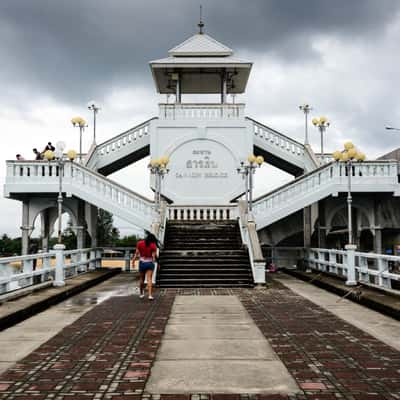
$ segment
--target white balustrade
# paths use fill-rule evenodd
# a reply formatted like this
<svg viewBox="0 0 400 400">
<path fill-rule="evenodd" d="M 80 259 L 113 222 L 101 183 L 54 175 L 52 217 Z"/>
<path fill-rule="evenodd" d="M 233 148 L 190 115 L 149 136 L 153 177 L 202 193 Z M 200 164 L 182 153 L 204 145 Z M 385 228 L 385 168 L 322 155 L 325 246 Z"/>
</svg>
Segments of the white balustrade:
<svg viewBox="0 0 400 400">
<path fill-rule="evenodd" d="M 100 157 L 105 156 L 110 153 L 118 150 L 123 147 L 128 145 L 140 143 L 145 138 L 149 136 L 149 132 L 150 120 L 149 120 L 127 131 L 120 134 L 97 146 L 97 156 Z"/>
<path fill-rule="evenodd" d="M 167 213 L 169 220 L 182 220 L 186 221 L 195 220 L 233 220 L 237 219 L 238 215 L 237 206 L 168 206 Z"/>
<path fill-rule="evenodd" d="M 265 195 L 260 198 L 255 200 L 253 204 L 253 212 L 259 229 L 293 213 L 317 201 L 330 195 L 335 195 L 340 192 L 347 192 L 348 179 L 346 167 L 341 163 L 330 163 L 312 172 L 302 176 Z M 370 161 L 366 162 L 354 164 L 352 170 L 352 192 L 396 192 L 399 190 L 397 166 L 397 162 L 387 161 Z"/>
<path fill-rule="evenodd" d="M 247 117 L 248 120 L 252 122 L 252 127 L 255 138 L 259 140 L 261 144 L 264 142 L 268 144 L 293 157 L 293 156 L 304 162 L 304 145 L 286 136 L 281 133 L 270 128 L 252 119 Z M 256 141 L 255 144 L 259 144 Z"/>
<path fill-rule="evenodd" d="M 356 282 L 377 286 L 384 289 L 391 289 L 393 281 L 400 281 L 400 256 L 393 256 L 373 253 L 355 252 L 354 251 L 355 261 L 355 274 Z M 348 264 L 348 251 L 344 250 L 325 249 L 311 248 L 306 258 L 309 268 L 337 275 L 346 279 L 349 275 Z"/>
<path fill-rule="evenodd" d="M 149 229 L 154 215 L 154 207 L 153 202 L 105 177 L 77 163 L 66 162 L 64 166 L 64 172 L 62 184 L 64 191 L 109 211 L 145 229 Z M 34 161 L 7 161 L 7 172 L 5 188 L 5 197 L 11 192 L 34 192 L 38 193 L 49 192 L 58 193 L 59 169 L 56 162 Z"/>
<path fill-rule="evenodd" d="M 105 167 L 110 162 L 114 162 L 117 157 L 124 157 L 128 154 L 139 150 L 149 145 L 150 141 L 150 125 L 152 120 L 157 118 L 153 118 L 114 137 L 98 145 L 93 149 L 85 163 L 90 168 L 96 168 L 96 169 Z"/>
<path fill-rule="evenodd" d="M 29 286 L 55 280 L 55 264 L 56 252 L 52 250 L 49 252 L 30 255 L 9 257 L 0 258 L 0 294 L 4 294 L 16 290 Z M 100 249 L 96 249 L 86 248 L 88 249 L 71 250 L 62 252 L 63 270 L 64 279 L 67 279 L 90 270 L 91 263 L 101 263 L 101 254 Z M 33 268 L 35 264 L 37 268 Z"/>
<path fill-rule="evenodd" d="M 230 119 L 235 119 L 244 118 L 244 104 L 193 104 L 188 103 L 184 104 L 159 104 L 159 118 L 167 120 L 181 120 L 194 119 L 207 120 Z"/>
</svg>

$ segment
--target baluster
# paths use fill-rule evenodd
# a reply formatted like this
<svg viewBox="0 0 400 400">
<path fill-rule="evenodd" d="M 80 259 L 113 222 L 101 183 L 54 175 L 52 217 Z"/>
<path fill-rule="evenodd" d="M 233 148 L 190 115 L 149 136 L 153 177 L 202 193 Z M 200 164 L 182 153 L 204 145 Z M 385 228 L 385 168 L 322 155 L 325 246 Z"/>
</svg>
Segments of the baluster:
<svg viewBox="0 0 400 400">
<path fill-rule="evenodd" d="M 389 268 L 388 264 L 388 260 L 381 257 L 379 257 L 378 260 L 378 272 L 379 270 L 378 282 L 379 286 L 381 286 L 387 288 L 391 288 L 391 282 L 390 278 L 384 277 L 383 274 L 384 273 L 388 272 L 388 268 Z"/>
</svg>

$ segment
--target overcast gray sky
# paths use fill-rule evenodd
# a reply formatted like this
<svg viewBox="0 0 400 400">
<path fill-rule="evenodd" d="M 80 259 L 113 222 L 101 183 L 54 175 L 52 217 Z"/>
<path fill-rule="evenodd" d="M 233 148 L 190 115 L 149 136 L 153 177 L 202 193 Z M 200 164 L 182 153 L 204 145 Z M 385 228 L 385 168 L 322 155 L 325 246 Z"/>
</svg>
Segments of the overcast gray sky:
<svg viewBox="0 0 400 400">
<path fill-rule="evenodd" d="M 0 114 L 2 137 L 0 173 L 4 181 L 5 159 L 13 159 L 18 152 L 29 158 L 33 147 L 44 147 L 47 141 L 65 140 L 69 147 L 78 147 L 78 133 L 70 124 L 71 117 L 79 114 L 91 121 L 86 102 L 94 98 L 102 105 L 98 128 L 100 142 L 157 114 L 157 103 L 161 100 L 155 91 L 147 61 L 166 56 L 169 49 L 196 33 L 200 2 L 202 6 L 206 33 L 232 48 L 237 56 L 252 60 L 254 64 L 244 101 L 248 104 L 246 114 L 299 140 L 303 140 L 303 118 L 298 109 L 299 104 L 306 102 L 314 107 L 314 115 L 326 115 L 333 123 L 326 136 L 327 150 L 334 151 L 346 139 L 351 139 L 371 158 L 389 151 L 400 144 L 400 136 L 383 129 L 386 124 L 400 125 L 400 110 L 398 98 L 399 79 L 400 0 L 250 0 L 246 1 L 232 0 L 62 0 L 0 0 L 0 49 L 1 57 L 0 80 Z M 150 196 L 146 160 L 112 177 L 145 195 Z M 0 199 L 0 231 L 17 235 L 20 224 L 20 203 L 13 201 Z M 290 177 L 267 166 L 258 174 L 256 194 L 260 194 L 286 181 Z M 318 134 L 311 130 L 312 142 L 318 151 Z M 90 143 L 88 131 L 85 146 Z"/>
</svg>

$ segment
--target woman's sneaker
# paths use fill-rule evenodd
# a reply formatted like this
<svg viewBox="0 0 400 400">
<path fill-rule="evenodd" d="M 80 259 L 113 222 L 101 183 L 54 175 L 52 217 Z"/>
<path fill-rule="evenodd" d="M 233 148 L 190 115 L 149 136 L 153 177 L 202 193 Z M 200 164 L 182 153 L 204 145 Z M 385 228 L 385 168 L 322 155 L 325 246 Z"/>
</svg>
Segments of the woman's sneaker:
<svg viewBox="0 0 400 400">
<path fill-rule="evenodd" d="M 153 296 L 149 296 L 148 298 L 149 300 L 153 300 L 155 298 Z"/>
<path fill-rule="evenodd" d="M 139 296 L 140 298 L 144 298 L 145 295 L 144 292 L 139 294 L 141 295 Z"/>
</svg>

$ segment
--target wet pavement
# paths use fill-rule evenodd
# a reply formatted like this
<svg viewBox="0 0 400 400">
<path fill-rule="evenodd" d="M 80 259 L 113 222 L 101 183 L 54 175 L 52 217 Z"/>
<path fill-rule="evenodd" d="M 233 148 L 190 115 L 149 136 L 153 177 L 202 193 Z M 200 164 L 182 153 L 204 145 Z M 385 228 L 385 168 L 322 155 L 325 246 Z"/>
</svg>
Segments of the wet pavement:
<svg viewBox="0 0 400 400">
<path fill-rule="evenodd" d="M 44 343 L 65 327 L 72 323 L 97 305 L 112 297 L 133 295 L 137 293 L 136 274 L 120 274 L 108 280 L 60 303 L 12 327 L 0 332 L 0 373 L 4 371 L 20 359 L 26 356 L 43 343 Z M 23 299 L 23 302 L 27 304 L 32 302 L 36 295 L 32 294 L 31 300 Z M 15 302 L 21 302 L 20 298 Z"/>
<path fill-rule="evenodd" d="M 321 290 L 318 295 L 301 294 L 302 287 L 297 287 L 296 292 L 276 281 L 267 289 L 176 289 L 156 291 L 155 300 L 139 299 L 132 276 L 122 274 L 118 276 L 1 333 L 0 337 L 1 353 L 10 348 L 16 352 L 11 367 L 0 376 L 0 399 L 44 399 L 65 400 L 90 399 L 215 400 L 243 399 L 276 400 L 281 399 L 314 400 L 345 399 L 354 400 L 375 399 L 379 400 L 400 399 L 400 352 L 387 344 L 391 333 L 385 332 L 380 341 L 379 316 L 366 318 L 368 323 L 376 322 L 370 333 L 339 317 L 338 310 L 334 313 L 314 302 L 324 298 L 325 292 Z M 205 390 L 191 392 L 148 394 L 145 388 L 151 373 L 177 295 L 194 297 L 199 296 L 230 296 L 239 300 L 275 353 L 276 357 L 284 364 L 299 388 L 299 393 L 287 395 L 277 392 L 273 394 L 251 394 L 239 388 L 235 394 L 228 387 L 226 393 L 215 393 Z M 31 343 L 31 347 L 18 353 L 23 342 Z M 28 327 L 22 325 L 42 316 Z"/>
</svg>

